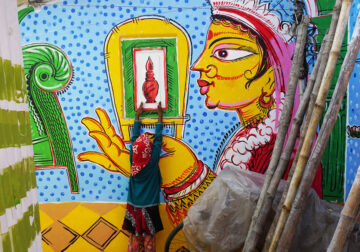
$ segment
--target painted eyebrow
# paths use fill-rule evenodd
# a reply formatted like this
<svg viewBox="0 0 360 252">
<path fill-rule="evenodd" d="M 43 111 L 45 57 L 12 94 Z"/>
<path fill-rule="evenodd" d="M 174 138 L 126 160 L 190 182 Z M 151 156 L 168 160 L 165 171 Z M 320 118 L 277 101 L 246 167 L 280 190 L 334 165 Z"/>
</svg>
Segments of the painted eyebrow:
<svg viewBox="0 0 360 252">
<path fill-rule="evenodd" d="M 217 39 L 210 43 L 209 47 L 208 48 L 208 49 L 215 43 L 222 40 L 227 39 L 236 39 L 243 40 L 247 41 L 252 42 L 252 41 L 242 38 L 234 37 L 225 37 Z"/>
</svg>

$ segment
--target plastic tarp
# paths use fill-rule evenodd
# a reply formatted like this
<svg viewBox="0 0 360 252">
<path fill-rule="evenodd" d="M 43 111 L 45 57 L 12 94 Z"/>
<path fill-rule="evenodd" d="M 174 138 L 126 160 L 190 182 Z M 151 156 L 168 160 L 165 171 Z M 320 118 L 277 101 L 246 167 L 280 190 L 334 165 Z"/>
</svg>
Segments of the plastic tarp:
<svg viewBox="0 0 360 252">
<path fill-rule="evenodd" d="M 184 226 L 183 231 L 191 251 L 212 251 L 216 252 L 225 251 L 240 251 L 244 244 L 248 230 L 265 177 L 264 175 L 236 168 L 226 167 L 206 190 L 189 209 L 188 215 L 184 220 Z M 342 206 L 329 203 L 320 199 L 314 191 L 311 191 L 308 197 L 305 210 L 297 227 L 296 233 L 292 242 L 290 251 L 326 251 L 334 232 L 339 219 Z M 360 251 L 360 236 L 359 226 L 357 223 L 345 247 L 344 251 Z M 273 217 L 282 193 L 278 192 L 275 198 L 271 214 Z M 264 228 L 267 232 L 271 223 L 266 223 Z M 281 192 L 284 185 L 284 181 L 282 181 L 279 187 Z M 261 237 L 261 243 L 265 241 L 265 237 Z"/>
</svg>

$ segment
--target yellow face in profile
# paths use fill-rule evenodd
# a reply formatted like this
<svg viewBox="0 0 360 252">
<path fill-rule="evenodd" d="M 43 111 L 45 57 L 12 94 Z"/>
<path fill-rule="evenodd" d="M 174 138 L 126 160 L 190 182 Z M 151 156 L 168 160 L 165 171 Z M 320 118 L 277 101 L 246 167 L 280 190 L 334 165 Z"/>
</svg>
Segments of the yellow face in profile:
<svg viewBox="0 0 360 252">
<path fill-rule="evenodd" d="M 262 64 L 263 56 L 263 50 L 258 43 L 255 37 L 246 32 L 242 31 L 240 27 L 233 27 L 230 23 L 226 22 L 213 21 L 209 29 L 206 44 L 204 50 L 199 58 L 192 67 L 192 70 L 199 71 L 200 75 L 198 82 L 201 94 L 206 96 L 205 104 L 208 108 L 236 109 L 248 106 L 258 100 L 262 93 L 266 92 L 268 96 L 273 90 L 263 91 L 264 84 L 269 81 L 266 76 L 258 78 L 254 81 L 247 85 L 248 82 L 254 78 L 258 72 Z"/>
</svg>

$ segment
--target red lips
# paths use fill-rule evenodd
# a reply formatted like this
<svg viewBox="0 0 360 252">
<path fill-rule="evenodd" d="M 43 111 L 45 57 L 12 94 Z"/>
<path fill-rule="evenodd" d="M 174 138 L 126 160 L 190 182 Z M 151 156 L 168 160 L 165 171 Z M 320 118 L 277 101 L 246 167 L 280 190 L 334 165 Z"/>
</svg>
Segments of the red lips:
<svg viewBox="0 0 360 252">
<path fill-rule="evenodd" d="M 198 79 L 197 82 L 200 88 L 200 94 L 202 95 L 206 94 L 209 90 L 209 86 L 214 84 L 212 83 L 214 82 L 210 83 L 209 82 L 204 80 Z"/>
</svg>

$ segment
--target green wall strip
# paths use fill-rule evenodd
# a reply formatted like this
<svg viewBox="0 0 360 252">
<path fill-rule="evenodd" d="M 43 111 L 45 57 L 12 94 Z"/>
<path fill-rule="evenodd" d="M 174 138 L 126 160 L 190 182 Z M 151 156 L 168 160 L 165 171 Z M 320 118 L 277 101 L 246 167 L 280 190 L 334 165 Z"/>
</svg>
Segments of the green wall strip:
<svg viewBox="0 0 360 252">
<path fill-rule="evenodd" d="M 0 174 L 0 184 L 3 185 L 3 188 L 12 188 L 12 194 L 5 193 L 1 195 L 2 200 L 0 203 L 0 215 L 4 214 L 6 208 L 10 208 L 15 206 L 20 203 L 21 198 L 26 197 L 26 193 L 31 189 L 36 187 L 35 172 L 33 166 L 33 158 L 31 157 L 22 160 L 14 165 L 4 169 L 2 171 Z"/>
<path fill-rule="evenodd" d="M 2 241 L 3 251 L 13 251 L 12 246 L 12 238 L 10 237 L 10 233 L 6 233 L 2 235 L 1 234 Z"/>
<path fill-rule="evenodd" d="M 6 233 L 1 235 L 3 248 L 4 251 L 12 251 L 11 248 L 13 246 L 14 251 L 19 252 L 28 251 L 28 249 L 32 244 L 36 236 L 40 231 L 40 226 L 39 222 L 35 221 L 34 220 L 31 224 L 30 217 L 33 217 L 35 220 L 39 218 L 39 205 L 38 204 L 34 205 L 31 205 L 25 213 L 24 213 L 22 218 L 18 220 L 16 224 L 10 227 L 9 231 Z"/>
<path fill-rule="evenodd" d="M 26 97 L 26 91 L 24 69 L 21 65 L 12 65 L 10 60 L 7 60 L 0 57 L 0 69 L 2 69 L 0 73 L 0 83 L 1 87 L 0 94 L 0 99 L 4 99 L 5 97 L 9 100 L 13 100 L 17 102 L 25 102 L 24 100 Z"/>
<path fill-rule="evenodd" d="M 15 146 L 28 145 L 32 144 L 30 133 L 28 129 L 29 125 L 27 122 L 29 119 L 29 112 L 21 111 L 13 111 L 5 110 L 0 108 L 0 118 L 7 118 L 7 120 L 0 123 L 0 139 L 2 139 L 0 142 L 0 148 L 10 147 Z"/>
<path fill-rule="evenodd" d="M 336 0 L 316 0 L 317 4 L 319 15 L 324 15 L 332 13 L 333 7 L 335 3 Z"/>
<path fill-rule="evenodd" d="M 3 227 L 10 223 L 11 225 L 5 233 L 0 233 L 1 251 L 14 251 L 18 252 L 27 251 L 32 246 L 35 239 L 40 233 L 39 208 L 36 197 L 36 184 L 30 124 L 30 113 L 28 112 L 27 97 L 27 93 L 24 68 L 20 65 L 11 63 L 15 61 L 5 59 L 0 57 L 0 100 L 1 104 L 0 111 L 0 161 L 2 165 L 0 171 L 0 227 Z M 18 36 L 13 35 L 20 32 L 17 24 L 6 19 L 9 17 L 14 17 L 17 13 L 17 9 L 16 2 L 11 1 L 6 4 L 8 8 L 4 8 L 4 3 L 0 2 L 0 15 L 4 16 L 4 11 L 13 11 L 5 16 L 5 22 L 0 23 L 1 29 L 6 30 L 12 29 L 13 33 L 0 38 L 5 41 L 10 45 L 11 50 L 21 50 L 21 44 Z M 7 209 L 14 209 L 25 203 L 20 209 L 24 212 L 19 216 L 12 216 L 4 215 Z M 19 19 L 20 21 L 32 8 L 20 12 Z M 18 55 L 15 62 L 21 62 L 20 55 L 12 52 L 12 56 Z M 41 246 L 36 239 L 36 247 Z M 3 151 L 6 147 L 7 151 Z M 5 164 L 9 164 L 7 168 Z M 0 56 L 3 56 L 0 51 Z"/>
</svg>

